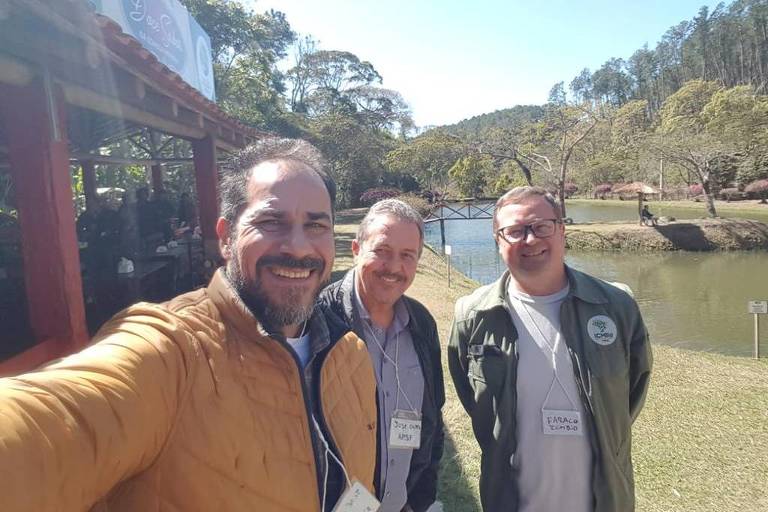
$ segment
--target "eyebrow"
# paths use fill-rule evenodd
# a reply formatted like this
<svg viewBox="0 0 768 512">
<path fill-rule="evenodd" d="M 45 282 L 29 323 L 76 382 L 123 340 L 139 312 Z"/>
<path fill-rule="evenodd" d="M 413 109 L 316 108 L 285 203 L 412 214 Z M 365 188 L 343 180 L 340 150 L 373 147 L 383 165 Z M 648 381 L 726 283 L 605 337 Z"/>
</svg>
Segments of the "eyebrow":
<svg viewBox="0 0 768 512">
<path fill-rule="evenodd" d="M 330 221 L 331 219 L 330 215 L 328 213 L 322 212 L 308 212 L 307 215 L 310 220 L 326 220 Z"/>
</svg>

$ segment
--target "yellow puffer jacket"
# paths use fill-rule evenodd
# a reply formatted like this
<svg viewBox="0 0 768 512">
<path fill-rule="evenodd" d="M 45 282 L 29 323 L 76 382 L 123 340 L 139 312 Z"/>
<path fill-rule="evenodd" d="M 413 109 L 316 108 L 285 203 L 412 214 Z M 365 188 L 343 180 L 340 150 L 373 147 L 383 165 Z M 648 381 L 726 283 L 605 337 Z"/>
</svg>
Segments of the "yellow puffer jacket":
<svg viewBox="0 0 768 512">
<path fill-rule="evenodd" d="M 152 511 L 249 511 L 320 511 L 319 486 L 300 371 L 288 346 L 268 337 L 232 290 L 219 271 L 208 288 L 180 296 L 164 306 L 137 304 L 108 322 L 91 347 L 33 373 L 0 380 L 0 510 L 9 512 Z M 314 385 L 319 387 L 321 409 L 331 437 L 349 474 L 372 490 L 376 448 L 375 380 L 365 344 L 350 332 L 330 347 Z"/>
</svg>

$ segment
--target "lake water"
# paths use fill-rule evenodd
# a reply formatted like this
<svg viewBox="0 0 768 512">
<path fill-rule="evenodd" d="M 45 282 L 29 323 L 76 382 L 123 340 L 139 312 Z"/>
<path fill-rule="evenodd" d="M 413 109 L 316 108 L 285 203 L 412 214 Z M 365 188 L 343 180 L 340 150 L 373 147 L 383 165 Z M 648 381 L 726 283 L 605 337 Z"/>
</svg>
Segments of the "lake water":
<svg viewBox="0 0 768 512">
<path fill-rule="evenodd" d="M 646 254 L 641 253 L 583 252 L 569 251 L 566 258 L 568 264 L 605 280 L 624 282 L 632 288 L 654 342 L 698 350 L 749 356 L 753 349 L 753 316 L 747 313 L 747 301 L 757 299 L 768 300 L 768 251 L 715 253 L 670 252 Z M 452 264 L 468 276 L 484 284 L 494 280 L 506 269 L 491 238 L 491 220 L 464 220 L 445 222 L 446 240 L 452 247 Z M 590 208 L 589 204 L 569 203 L 567 207 L 569 216 L 577 222 L 598 221 L 608 212 L 615 216 L 609 220 L 631 220 L 637 204 Z M 426 241 L 434 247 L 440 247 L 440 232 L 438 222 L 427 225 Z M 768 315 L 761 318 L 761 336 L 764 352 L 768 351 Z M 693 218 L 699 216 L 694 209 L 692 217 L 673 213 L 676 218 Z M 741 216 L 768 222 L 755 215 Z M 651 203 L 651 211 L 662 210 Z"/>
</svg>

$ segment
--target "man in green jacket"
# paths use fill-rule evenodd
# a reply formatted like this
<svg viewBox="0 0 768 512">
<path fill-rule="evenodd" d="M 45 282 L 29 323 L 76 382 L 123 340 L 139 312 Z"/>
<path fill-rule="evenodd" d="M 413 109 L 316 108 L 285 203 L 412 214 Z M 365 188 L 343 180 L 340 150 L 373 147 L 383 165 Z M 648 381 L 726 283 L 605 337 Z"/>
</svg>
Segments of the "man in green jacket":
<svg viewBox="0 0 768 512">
<path fill-rule="evenodd" d="M 494 209 L 493 230 L 500 254 L 509 269 L 498 280 L 457 301 L 448 350 L 448 365 L 460 400 L 472 420 L 473 429 L 482 452 L 480 492 L 485 512 L 558 510 L 612 512 L 634 510 L 634 483 L 631 459 L 631 426 L 642 408 L 650 378 L 652 360 L 648 336 L 636 302 L 625 290 L 565 266 L 565 231 L 556 200 L 540 187 L 518 187 L 501 196 Z"/>
</svg>

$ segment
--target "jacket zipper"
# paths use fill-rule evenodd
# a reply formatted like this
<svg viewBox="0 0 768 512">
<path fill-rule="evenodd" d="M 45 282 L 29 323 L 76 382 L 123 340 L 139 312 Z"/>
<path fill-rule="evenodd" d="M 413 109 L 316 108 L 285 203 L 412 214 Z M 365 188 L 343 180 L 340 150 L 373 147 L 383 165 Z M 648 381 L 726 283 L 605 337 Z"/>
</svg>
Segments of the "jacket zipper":
<svg viewBox="0 0 768 512">
<path fill-rule="evenodd" d="M 311 405 L 308 399 L 308 391 L 301 362 L 292 348 L 286 342 L 276 338 L 272 338 L 289 353 L 294 362 L 299 373 L 302 396 L 304 403 L 310 442 L 312 448 L 315 465 L 317 492 L 319 503 L 319 510 L 322 510 L 325 499 L 325 496 L 321 496 L 323 485 L 323 480 L 319 473 L 320 464 L 319 463 L 319 456 L 313 434 L 314 428 L 312 418 L 314 417 L 311 409 Z M 319 406 L 322 416 L 322 404 L 320 401 Z"/>
<path fill-rule="evenodd" d="M 599 442 L 597 438 L 596 423 L 594 415 L 594 410 L 592 404 L 587 395 L 585 386 L 582 377 L 582 369 L 579 361 L 571 347 L 566 344 L 573 367 L 575 369 L 574 373 L 577 383 L 577 387 L 582 404 L 586 406 L 586 411 L 588 415 L 590 440 L 591 450 L 593 458 L 593 473 L 592 484 L 593 500 L 596 500 L 594 470 L 599 462 L 600 451 Z"/>
</svg>

